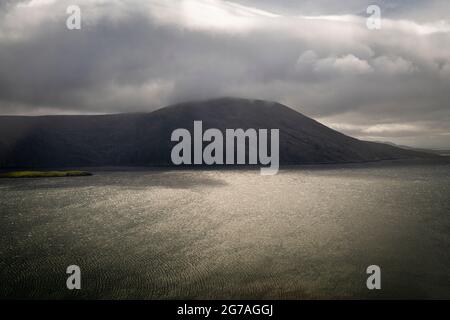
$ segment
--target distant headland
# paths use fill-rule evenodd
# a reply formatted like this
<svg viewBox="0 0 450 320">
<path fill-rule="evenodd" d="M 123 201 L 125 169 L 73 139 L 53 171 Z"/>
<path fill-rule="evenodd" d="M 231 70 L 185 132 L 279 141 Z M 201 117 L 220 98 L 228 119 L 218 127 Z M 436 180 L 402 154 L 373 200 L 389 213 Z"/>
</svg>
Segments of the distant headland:
<svg viewBox="0 0 450 320">
<path fill-rule="evenodd" d="M 85 171 L 78 171 L 73 170 L 69 171 L 15 171 L 0 173 L 0 178 L 38 178 L 59 177 L 68 177 L 87 176 L 91 176 L 92 173 Z"/>
</svg>

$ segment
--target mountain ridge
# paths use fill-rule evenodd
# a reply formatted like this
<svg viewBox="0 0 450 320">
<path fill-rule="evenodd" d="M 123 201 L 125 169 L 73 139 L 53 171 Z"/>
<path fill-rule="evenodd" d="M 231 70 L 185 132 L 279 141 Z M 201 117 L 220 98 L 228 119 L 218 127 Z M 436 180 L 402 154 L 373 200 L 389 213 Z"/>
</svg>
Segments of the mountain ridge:
<svg viewBox="0 0 450 320">
<path fill-rule="evenodd" d="M 148 113 L 128 113 L 101 115 L 7 116 L 0 116 L 0 168 L 33 167 L 115 166 L 171 166 L 170 156 L 171 148 L 177 143 L 169 141 L 172 131 L 179 128 L 186 128 L 192 132 L 193 121 L 201 120 L 205 129 L 216 128 L 222 131 L 226 129 L 280 129 L 280 164 L 346 163 L 396 159 L 432 157 L 425 153 L 400 148 L 384 144 L 359 140 L 345 135 L 322 124 L 282 104 L 265 100 L 232 98 L 228 97 L 201 101 L 193 101 L 167 106 Z"/>
</svg>

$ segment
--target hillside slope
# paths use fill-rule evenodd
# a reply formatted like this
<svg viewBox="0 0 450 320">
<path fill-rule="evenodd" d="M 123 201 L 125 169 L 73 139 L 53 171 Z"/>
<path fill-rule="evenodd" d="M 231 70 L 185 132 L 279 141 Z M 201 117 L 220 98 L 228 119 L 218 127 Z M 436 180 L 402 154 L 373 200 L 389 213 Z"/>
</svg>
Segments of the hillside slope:
<svg viewBox="0 0 450 320">
<path fill-rule="evenodd" d="M 192 133 L 194 120 L 203 120 L 203 130 L 210 128 L 227 129 L 243 128 L 253 128 L 280 129 L 280 164 L 289 164 L 361 162 L 387 159 L 426 157 L 431 156 L 424 153 L 399 148 L 385 144 L 361 141 L 335 131 L 281 104 L 265 101 L 227 98 L 206 101 L 184 103 L 163 108 L 150 113 L 143 113 L 85 116 L 46 116 L 36 117 L 14 116 L 0 116 L 0 168 L 23 167 L 111 166 L 171 165 L 170 155 L 173 144 L 170 140 L 172 130 L 179 128 L 188 128 Z"/>
</svg>

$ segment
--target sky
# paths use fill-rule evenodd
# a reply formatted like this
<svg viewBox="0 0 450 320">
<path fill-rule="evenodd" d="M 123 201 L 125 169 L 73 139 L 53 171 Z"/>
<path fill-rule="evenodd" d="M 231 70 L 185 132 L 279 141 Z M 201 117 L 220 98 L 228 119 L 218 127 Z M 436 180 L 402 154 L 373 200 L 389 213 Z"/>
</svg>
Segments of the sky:
<svg viewBox="0 0 450 320">
<path fill-rule="evenodd" d="M 391 142 L 416 147 L 450 149 L 450 0 L 411 1 L 321 0 L 240 0 L 230 1 L 206 0 L 1 0 L 0 5 L 0 114 L 40 115 L 45 114 L 95 114 L 129 112 L 148 112 L 173 103 L 227 96 L 263 99 L 280 102 L 335 129 L 360 139 Z M 69 16 L 66 11 L 69 5 L 78 5 L 81 10 L 81 30 L 69 30 L 65 24 Z M 368 6 L 374 4 L 381 9 L 381 29 L 367 28 Z"/>
</svg>

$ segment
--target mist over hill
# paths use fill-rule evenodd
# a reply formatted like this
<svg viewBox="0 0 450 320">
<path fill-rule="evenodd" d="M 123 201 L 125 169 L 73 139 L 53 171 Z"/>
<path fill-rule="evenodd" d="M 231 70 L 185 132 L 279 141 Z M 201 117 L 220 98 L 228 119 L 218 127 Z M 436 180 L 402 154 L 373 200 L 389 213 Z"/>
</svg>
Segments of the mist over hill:
<svg viewBox="0 0 450 320">
<path fill-rule="evenodd" d="M 386 144 L 362 141 L 345 135 L 329 128 L 281 104 L 267 101 L 230 98 L 223 98 L 205 101 L 183 103 L 166 107 L 150 113 L 130 113 L 109 115 L 69 116 L 0 116 L 0 168 L 27 167 L 112 166 L 164 166 L 171 165 L 171 149 L 177 142 L 171 142 L 171 133 L 177 128 L 186 128 L 192 132 L 194 120 L 203 121 L 203 129 L 216 128 L 223 132 L 227 129 L 280 129 L 280 164 L 304 164 L 360 162 L 390 159 L 399 159 L 428 157 L 432 156 L 425 153 L 400 148 Z"/>
</svg>

